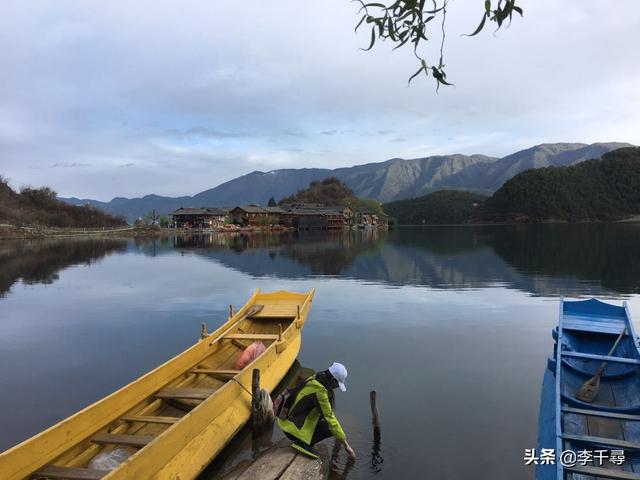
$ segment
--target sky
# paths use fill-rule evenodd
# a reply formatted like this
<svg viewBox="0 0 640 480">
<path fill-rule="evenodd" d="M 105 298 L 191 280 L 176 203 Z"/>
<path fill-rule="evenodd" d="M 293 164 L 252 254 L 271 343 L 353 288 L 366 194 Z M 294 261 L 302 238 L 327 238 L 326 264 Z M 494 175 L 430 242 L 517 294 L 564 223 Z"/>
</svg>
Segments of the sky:
<svg viewBox="0 0 640 480">
<path fill-rule="evenodd" d="M 419 66 L 410 49 L 392 51 L 391 43 L 382 43 L 369 52 L 360 50 L 369 43 L 369 31 L 354 32 L 359 4 L 348 0 L 248 0 L 243 2 L 146 0 L 97 2 L 57 0 L 4 0 L 0 5 L 0 172 L 13 187 L 49 185 L 61 195 L 107 201 L 116 196 L 134 197 L 152 193 L 174 196 L 191 195 L 252 171 L 307 167 L 333 168 L 387 160 L 456 153 L 502 156 L 540 143 L 618 141 L 640 144 L 640 3 L 636 0 L 593 0 L 519 0 L 525 15 L 494 34 L 493 23 L 475 38 L 461 35 L 474 31 L 483 13 L 483 0 L 453 0 L 449 1 L 444 52 L 448 79 L 456 85 L 436 91 L 433 79 L 406 80 Z M 440 45 L 440 26 L 432 22 L 431 39 L 424 53 L 433 59 Z"/>
</svg>

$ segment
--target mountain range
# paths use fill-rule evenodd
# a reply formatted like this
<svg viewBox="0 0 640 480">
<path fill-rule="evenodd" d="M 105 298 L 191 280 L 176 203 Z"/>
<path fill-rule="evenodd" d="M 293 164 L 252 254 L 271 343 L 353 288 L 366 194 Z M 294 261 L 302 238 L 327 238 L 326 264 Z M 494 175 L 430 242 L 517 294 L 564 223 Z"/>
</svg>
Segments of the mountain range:
<svg viewBox="0 0 640 480">
<path fill-rule="evenodd" d="M 166 197 L 152 194 L 139 198 L 116 197 L 107 203 L 89 199 L 61 198 L 66 202 L 78 205 L 89 204 L 116 215 L 124 215 L 130 222 L 154 209 L 160 214 L 167 214 L 180 207 L 225 206 L 253 203 L 266 204 L 271 196 L 278 200 L 308 186 L 311 181 L 335 176 L 352 188 L 357 197 L 372 198 L 384 202 L 419 196 L 442 189 L 457 189 L 490 194 L 515 175 L 525 170 L 550 166 L 570 166 L 586 160 L 599 158 L 608 151 L 631 145 L 627 143 L 610 142 L 593 144 L 571 143 L 541 144 L 500 158 L 483 155 L 443 155 L 412 159 L 393 158 L 387 161 L 334 169 L 309 168 L 295 169 L 280 169 L 267 172 L 254 171 L 192 196 Z"/>
</svg>

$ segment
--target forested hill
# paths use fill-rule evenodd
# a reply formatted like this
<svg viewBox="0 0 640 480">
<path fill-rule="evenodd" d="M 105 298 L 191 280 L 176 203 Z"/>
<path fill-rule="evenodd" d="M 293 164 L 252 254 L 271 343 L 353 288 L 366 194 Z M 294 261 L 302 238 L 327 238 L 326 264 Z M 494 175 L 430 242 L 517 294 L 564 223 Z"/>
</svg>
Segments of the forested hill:
<svg viewBox="0 0 640 480">
<path fill-rule="evenodd" d="M 117 218 L 91 206 L 73 206 L 56 199 L 56 192 L 46 187 L 36 189 L 28 187 L 21 189 L 20 193 L 14 191 L 2 177 L 0 177 L 0 224 L 39 226 L 67 227 L 80 228 L 109 227 L 126 225 L 126 221 L 122 218 Z"/>
<path fill-rule="evenodd" d="M 640 214 L 640 147 L 631 147 L 616 150 L 605 154 L 601 160 L 590 160 L 570 167 L 551 167 L 526 171 L 517 175 L 508 181 L 485 202 L 481 214 L 481 220 L 502 222 L 519 221 L 610 221 L 623 219 Z"/>
<path fill-rule="evenodd" d="M 382 209 L 381 203 L 376 200 L 356 197 L 351 189 L 334 176 L 320 181 L 311 181 L 308 188 L 299 190 L 293 195 L 283 198 L 279 203 L 282 205 L 300 203 L 322 204 L 325 206 L 349 206 L 356 209 L 361 209 L 372 210 L 380 215 L 384 213 Z"/>
<path fill-rule="evenodd" d="M 469 223 L 476 214 L 487 197 L 482 195 L 469 192 L 453 190 L 443 190 L 423 196 L 384 204 L 383 208 L 386 213 L 395 219 L 396 223 L 400 225 L 436 225 Z"/>
<path fill-rule="evenodd" d="M 352 190 L 338 179 L 334 177 L 330 177 L 320 181 L 312 181 L 306 189 L 300 189 L 294 194 L 284 198 L 279 202 L 280 204 L 303 203 L 320 203 L 328 206 L 339 205 L 348 205 L 357 199 Z"/>
</svg>

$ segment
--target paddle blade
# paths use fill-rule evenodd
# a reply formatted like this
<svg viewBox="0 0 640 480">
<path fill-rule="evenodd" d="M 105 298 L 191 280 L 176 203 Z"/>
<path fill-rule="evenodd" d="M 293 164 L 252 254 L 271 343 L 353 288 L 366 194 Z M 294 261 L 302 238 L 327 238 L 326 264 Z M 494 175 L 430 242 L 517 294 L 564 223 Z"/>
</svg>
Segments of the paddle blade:
<svg viewBox="0 0 640 480">
<path fill-rule="evenodd" d="M 581 388 L 576 392 L 576 398 L 581 401 L 588 403 L 592 403 L 595 399 L 599 391 L 601 373 L 600 372 L 583 384 Z"/>
<path fill-rule="evenodd" d="M 256 304 L 254 304 L 247 310 L 246 317 L 250 318 L 262 311 L 264 307 L 264 305 Z"/>
</svg>

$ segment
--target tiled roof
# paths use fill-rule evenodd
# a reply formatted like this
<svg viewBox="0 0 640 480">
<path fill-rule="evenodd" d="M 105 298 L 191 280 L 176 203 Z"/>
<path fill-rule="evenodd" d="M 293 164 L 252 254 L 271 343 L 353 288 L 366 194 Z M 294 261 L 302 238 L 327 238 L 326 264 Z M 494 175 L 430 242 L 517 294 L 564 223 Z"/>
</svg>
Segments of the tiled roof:
<svg viewBox="0 0 640 480">
<path fill-rule="evenodd" d="M 207 207 L 196 208 L 188 207 L 182 207 L 172 212 L 172 216 L 189 215 L 200 215 L 223 216 L 227 213 L 224 209 L 219 208 Z"/>
<path fill-rule="evenodd" d="M 327 207 L 322 208 L 291 208 L 287 209 L 285 213 L 287 214 L 300 216 L 305 215 L 324 215 L 322 216 L 331 215 L 343 215 L 343 209 L 339 207 L 333 208 Z"/>
<path fill-rule="evenodd" d="M 272 206 L 269 206 L 265 207 L 261 207 L 265 210 L 270 213 L 276 213 L 280 214 L 285 213 L 285 210 L 282 208 L 278 206 L 270 207 Z"/>
<path fill-rule="evenodd" d="M 267 212 L 264 208 L 257 205 L 245 205 L 241 206 L 238 206 L 233 209 L 240 209 L 248 213 L 267 213 Z"/>
<path fill-rule="evenodd" d="M 331 214 L 335 215 L 337 214 L 342 215 L 346 207 L 335 206 L 333 207 L 324 207 L 317 209 L 321 212 L 327 214 Z"/>
</svg>

